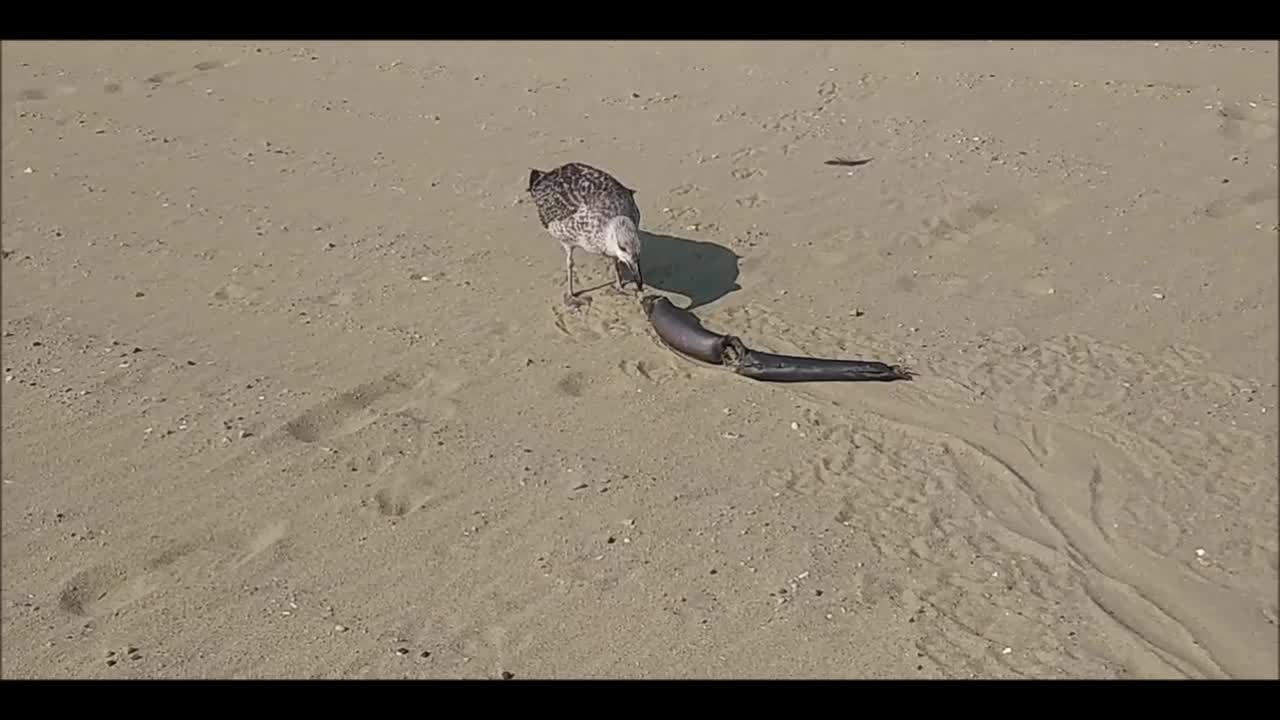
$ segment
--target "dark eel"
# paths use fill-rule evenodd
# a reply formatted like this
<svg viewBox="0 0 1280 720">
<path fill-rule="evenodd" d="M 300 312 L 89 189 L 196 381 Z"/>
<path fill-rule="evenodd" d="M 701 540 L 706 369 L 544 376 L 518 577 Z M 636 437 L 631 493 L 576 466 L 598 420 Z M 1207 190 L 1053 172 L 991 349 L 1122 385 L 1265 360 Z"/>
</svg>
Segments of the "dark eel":
<svg viewBox="0 0 1280 720">
<path fill-rule="evenodd" d="M 903 368 L 875 361 L 825 359 L 773 354 L 750 349 L 736 336 L 719 334 L 705 328 L 694 314 L 673 304 L 665 297 L 646 294 L 641 303 L 653 327 L 664 343 L 679 353 L 710 364 L 727 366 L 737 374 L 757 380 L 775 382 L 853 381 L 880 381 L 911 380 L 911 373 Z"/>
</svg>

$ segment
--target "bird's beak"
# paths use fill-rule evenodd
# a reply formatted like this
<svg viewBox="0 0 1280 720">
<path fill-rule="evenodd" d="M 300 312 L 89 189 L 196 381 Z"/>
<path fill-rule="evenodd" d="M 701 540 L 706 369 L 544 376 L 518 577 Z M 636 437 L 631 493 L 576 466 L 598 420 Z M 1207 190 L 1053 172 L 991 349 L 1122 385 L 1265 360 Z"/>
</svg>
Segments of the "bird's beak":
<svg viewBox="0 0 1280 720">
<path fill-rule="evenodd" d="M 640 267 L 640 263 L 637 261 L 633 263 L 628 263 L 636 282 L 637 291 L 643 291 L 644 285 L 642 274 Z"/>
</svg>

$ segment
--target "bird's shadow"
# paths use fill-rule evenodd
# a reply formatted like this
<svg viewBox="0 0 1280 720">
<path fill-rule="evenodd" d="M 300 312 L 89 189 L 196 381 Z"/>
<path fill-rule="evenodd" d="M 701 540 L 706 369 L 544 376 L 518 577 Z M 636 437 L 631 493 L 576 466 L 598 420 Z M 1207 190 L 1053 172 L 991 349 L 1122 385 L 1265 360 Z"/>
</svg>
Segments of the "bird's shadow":
<svg viewBox="0 0 1280 720">
<path fill-rule="evenodd" d="M 690 310 L 709 304 L 741 288 L 737 283 L 740 257 L 733 251 L 716 243 L 642 231 L 642 248 L 640 264 L 645 286 L 682 295 L 688 298 Z"/>
</svg>

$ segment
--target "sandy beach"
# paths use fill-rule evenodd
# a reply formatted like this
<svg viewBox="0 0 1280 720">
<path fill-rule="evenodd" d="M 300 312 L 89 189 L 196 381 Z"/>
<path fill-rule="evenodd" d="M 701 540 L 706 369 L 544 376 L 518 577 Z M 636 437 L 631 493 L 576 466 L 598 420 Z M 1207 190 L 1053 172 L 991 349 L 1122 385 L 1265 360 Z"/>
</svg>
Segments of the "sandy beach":
<svg viewBox="0 0 1280 720">
<path fill-rule="evenodd" d="M 323 42 L 6 42 L 3 46 L 3 339 L 0 624 L 3 678 L 1278 678 L 1280 547 L 1277 410 L 1277 42 Z M 913 382 L 769 384 L 686 360 L 659 343 L 633 294 L 611 290 L 612 264 L 579 251 L 575 273 L 591 304 L 566 307 L 564 256 L 526 194 L 530 173 L 577 160 L 605 169 L 637 191 L 648 289 L 694 311 L 706 326 L 771 352 L 905 364 Z"/>
</svg>

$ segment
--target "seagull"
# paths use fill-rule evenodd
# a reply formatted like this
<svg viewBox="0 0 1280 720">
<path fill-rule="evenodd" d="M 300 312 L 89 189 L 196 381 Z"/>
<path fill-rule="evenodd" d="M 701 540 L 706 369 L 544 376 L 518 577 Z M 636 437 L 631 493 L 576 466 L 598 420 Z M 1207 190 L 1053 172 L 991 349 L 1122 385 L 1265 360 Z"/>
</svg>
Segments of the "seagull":
<svg viewBox="0 0 1280 720">
<path fill-rule="evenodd" d="M 619 291 L 625 289 L 622 269 L 625 265 L 634 277 L 637 291 L 642 291 L 644 285 L 640 266 L 641 240 L 639 229 L 640 212 L 634 200 L 635 191 L 621 183 L 607 172 L 583 163 L 571 162 L 546 172 L 531 168 L 527 191 L 532 198 L 541 224 L 550 235 L 559 241 L 565 252 L 567 284 L 564 300 L 569 307 L 578 307 L 591 301 L 575 293 L 573 251 L 579 249 L 613 259 Z"/>
</svg>

